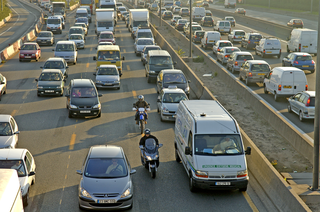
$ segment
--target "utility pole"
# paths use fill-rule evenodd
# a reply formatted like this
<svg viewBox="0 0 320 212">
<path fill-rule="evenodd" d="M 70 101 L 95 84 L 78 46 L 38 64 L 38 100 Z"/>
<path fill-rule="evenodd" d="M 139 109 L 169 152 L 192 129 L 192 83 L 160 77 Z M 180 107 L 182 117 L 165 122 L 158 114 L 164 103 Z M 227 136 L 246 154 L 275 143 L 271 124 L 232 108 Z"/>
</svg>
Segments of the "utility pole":
<svg viewBox="0 0 320 212">
<path fill-rule="evenodd" d="M 160 9 L 159 13 L 160 17 L 160 28 L 162 25 L 162 11 L 161 13 L 162 5 L 162 0 L 160 0 Z"/>
<path fill-rule="evenodd" d="M 310 13 L 312 13 L 313 9 L 313 0 L 311 0 Z"/>
<path fill-rule="evenodd" d="M 188 0 L 191 2 L 189 2 L 190 6 L 190 22 L 189 26 L 190 30 L 189 40 L 190 44 L 189 51 L 189 56 L 192 60 L 192 41 L 191 37 L 192 29 L 192 0 Z"/>
</svg>

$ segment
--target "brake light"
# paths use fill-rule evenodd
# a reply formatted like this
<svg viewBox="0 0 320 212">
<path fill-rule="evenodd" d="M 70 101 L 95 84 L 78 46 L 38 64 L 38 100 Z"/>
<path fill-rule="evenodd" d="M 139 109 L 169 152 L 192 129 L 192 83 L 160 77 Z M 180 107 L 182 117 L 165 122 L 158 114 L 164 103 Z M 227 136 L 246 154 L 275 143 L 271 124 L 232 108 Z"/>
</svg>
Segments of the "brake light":
<svg viewBox="0 0 320 212">
<path fill-rule="evenodd" d="M 233 37 L 236 38 L 236 36 Z"/>
<path fill-rule="evenodd" d="M 238 62 L 236 60 L 235 65 L 236 66 L 238 66 Z"/>
<path fill-rule="evenodd" d="M 230 56 L 228 55 L 223 56 L 226 58 L 227 58 Z"/>
<path fill-rule="evenodd" d="M 301 52 L 301 44 L 299 44 L 299 52 Z"/>
<path fill-rule="evenodd" d="M 207 44 L 207 39 L 209 38 L 206 38 L 206 42 Z"/>
<path fill-rule="evenodd" d="M 306 104 L 305 105 L 305 106 L 309 106 L 310 104 L 310 100 L 311 102 L 310 98 L 311 97 L 309 97 Z"/>
<path fill-rule="evenodd" d="M 248 45 L 249 44 L 252 42 L 248 41 Z"/>
<path fill-rule="evenodd" d="M 265 53 L 265 48 L 263 51 L 264 55 Z"/>
<path fill-rule="evenodd" d="M 294 61 L 294 64 L 298 64 L 298 61 Z"/>
<path fill-rule="evenodd" d="M 312 64 L 314 64 L 314 61 L 312 59 Z"/>
<path fill-rule="evenodd" d="M 278 86 L 278 91 L 281 91 L 281 87 L 283 86 L 279 85 Z"/>
<path fill-rule="evenodd" d="M 220 49 L 219 48 L 216 50 L 220 52 Z"/>
<path fill-rule="evenodd" d="M 248 74 L 249 77 L 252 77 L 252 73 L 250 71 Z"/>
<path fill-rule="evenodd" d="M 306 91 L 308 91 L 308 85 L 306 85 L 305 88 Z"/>
</svg>

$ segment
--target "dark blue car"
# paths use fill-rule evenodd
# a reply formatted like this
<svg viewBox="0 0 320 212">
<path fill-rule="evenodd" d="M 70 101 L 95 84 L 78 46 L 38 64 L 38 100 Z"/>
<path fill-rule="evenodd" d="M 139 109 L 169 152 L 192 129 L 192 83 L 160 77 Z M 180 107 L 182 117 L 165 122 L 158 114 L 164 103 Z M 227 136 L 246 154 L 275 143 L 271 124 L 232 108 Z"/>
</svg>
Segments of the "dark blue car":
<svg viewBox="0 0 320 212">
<path fill-rule="evenodd" d="M 293 52 L 295 53 L 291 53 L 287 56 L 282 59 L 282 66 L 292 66 L 298 68 L 302 70 L 310 70 L 312 74 L 313 73 L 315 72 L 316 65 L 310 54 L 306 53 L 298 52 Z"/>
</svg>

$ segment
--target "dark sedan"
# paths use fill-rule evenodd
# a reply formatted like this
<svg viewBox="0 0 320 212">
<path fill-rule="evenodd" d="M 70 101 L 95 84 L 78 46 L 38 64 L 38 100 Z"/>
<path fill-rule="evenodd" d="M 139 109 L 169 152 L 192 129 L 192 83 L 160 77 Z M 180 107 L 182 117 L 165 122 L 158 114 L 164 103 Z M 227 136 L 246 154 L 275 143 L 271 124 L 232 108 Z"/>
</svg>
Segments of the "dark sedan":
<svg viewBox="0 0 320 212">
<path fill-rule="evenodd" d="M 49 95 L 49 96 L 53 95 L 58 96 L 63 96 L 64 88 L 65 81 L 66 81 L 62 73 L 59 69 L 47 69 L 43 70 L 39 78 L 35 79 L 36 82 L 37 80 L 37 96 L 45 95 Z"/>
<path fill-rule="evenodd" d="M 175 30 L 176 29 L 179 31 L 183 31 L 183 29 L 185 25 L 187 22 L 187 20 L 185 19 L 179 19 L 176 24 L 175 26 Z"/>
<path fill-rule="evenodd" d="M 200 22 L 200 25 L 203 26 L 213 26 L 214 24 L 214 19 L 210 16 L 206 16 L 202 18 Z"/>
</svg>

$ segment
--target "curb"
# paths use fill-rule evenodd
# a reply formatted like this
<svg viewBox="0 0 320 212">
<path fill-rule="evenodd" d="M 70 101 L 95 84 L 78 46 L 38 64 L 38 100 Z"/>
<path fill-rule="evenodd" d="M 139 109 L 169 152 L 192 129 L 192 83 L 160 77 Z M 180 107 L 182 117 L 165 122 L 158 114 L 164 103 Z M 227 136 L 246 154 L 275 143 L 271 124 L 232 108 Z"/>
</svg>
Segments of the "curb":
<svg viewBox="0 0 320 212">
<path fill-rule="evenodd" d="M 8 16 L 0 22 L 0 28 L 2 26 L 10 20 L 12 16 L 11 12 L 9 15 L 10 16 Z"/>
</svg>

